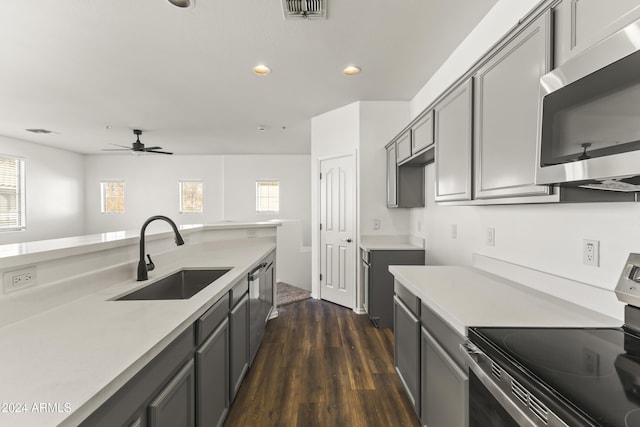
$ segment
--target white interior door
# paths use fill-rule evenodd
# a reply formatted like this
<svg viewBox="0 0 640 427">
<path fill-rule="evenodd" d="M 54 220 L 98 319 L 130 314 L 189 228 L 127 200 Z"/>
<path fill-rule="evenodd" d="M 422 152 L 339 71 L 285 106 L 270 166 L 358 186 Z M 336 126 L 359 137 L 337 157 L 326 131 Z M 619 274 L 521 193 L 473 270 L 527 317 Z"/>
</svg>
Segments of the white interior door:
<svg viewBox="0 0 640 427">
<path fill-rule="evenodd" d="M 320 219 L 321 223 L 320 240 L 320 297 L 328 301 L 351 308 L 355 307 L 355 297 L 356 281 L 355 270 L 356 266 L 355 221 L 355 167 L 352 155 L 321 161 Z"/>
</svg>

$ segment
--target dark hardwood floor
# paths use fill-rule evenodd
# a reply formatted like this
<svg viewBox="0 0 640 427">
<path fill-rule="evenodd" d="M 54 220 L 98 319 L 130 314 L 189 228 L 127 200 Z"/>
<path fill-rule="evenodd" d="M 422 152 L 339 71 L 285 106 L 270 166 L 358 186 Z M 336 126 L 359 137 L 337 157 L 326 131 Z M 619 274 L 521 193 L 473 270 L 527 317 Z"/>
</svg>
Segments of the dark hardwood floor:
<svg viewBox="0 0 640 427">
<path fill-rule="evenodd" d="M 232 406 L 224 426 L 282 426 L 319 427 L 338 426 L 361 427 L 416 426 L 420 425 L 393 367 L 393 335 L 391 329 L 376 329 L 364 315 L 356 315 L 353 311 L 327 302 L 312 299 L 279 307 L 279 317 L 268 322 L 264 340 Z"/>
</svg>

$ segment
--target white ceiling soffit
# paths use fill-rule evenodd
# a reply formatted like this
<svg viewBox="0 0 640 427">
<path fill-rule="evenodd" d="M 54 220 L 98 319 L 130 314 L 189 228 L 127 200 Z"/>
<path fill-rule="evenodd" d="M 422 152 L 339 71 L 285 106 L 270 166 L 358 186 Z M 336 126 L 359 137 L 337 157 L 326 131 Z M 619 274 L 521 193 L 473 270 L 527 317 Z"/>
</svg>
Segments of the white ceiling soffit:
<svg viewBox="0 0 640 427">
<path fill-rule="evenodd" d="M 135 140 L 132 129 L 144 130 L 144 143 L 179 154 L 310 154 L 311 118 L 360 100 L 410 100 L 498 0 L 333 0 L 327 5 L 303 0 L 308 12 L 329 8 L 326 19 L 283 20 L 282 0 L 237 1 L 197 0 L 193 7 L 179 8 L 165 0 L 24 0 L 0 2 L 0 73 L 3 82 L 0 100 L 0 135 L 86 154 L 108 155 L 100 150 L 116 144 L 128 146 Z M 268 65 L 272 72 L 260 77 L 251 70 L 258 64 Z M 348 65 L 357 65 L 363 71 L 355 76 L 345 76 L 342 71 Z M 45 129 L 52 133 L 32 133 L 25 129 Z"/>
<path fill-rule="evenodd" d="M 282 0 L 283 12 L 286 19 L 326 19 L 326 10 L 327 0 Z M 343 0 L 333 0 L 336 1 L 345 1 Z"/>
</svg>

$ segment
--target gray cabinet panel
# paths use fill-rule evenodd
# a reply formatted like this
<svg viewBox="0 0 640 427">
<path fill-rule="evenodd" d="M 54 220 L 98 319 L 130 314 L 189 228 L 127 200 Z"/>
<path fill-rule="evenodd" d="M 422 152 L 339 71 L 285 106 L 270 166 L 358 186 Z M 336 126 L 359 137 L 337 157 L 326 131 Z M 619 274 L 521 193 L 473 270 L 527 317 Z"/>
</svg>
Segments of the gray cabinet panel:
<svg viewBox="0 0 640 427">
<path fill-rule="evenodd" d="M 364 299 L 368 302 L 366 309 L 369 317 L 376 326 L 380 328 L 393 328 L 393 309 L 394 279 L 388 269 L 390 265 L 424 265 L 425 258 L 424 250 L 373 250 L 369 252 L 369 260 L 368 277 L 365 278 L 365 292 L 368 296 Z"/>
<path fill-rule="evenodd" d="M 404 305 L 400 299 L 394 296 L 394 362 L 396 370 L 403 384 L 416 413 L 420 417 L 420 320 Z"/>
<path fill-rule="evenodd" d="M 469 78 L 466 82 L 456 88 L 437 104 L 435 108 L 435 138 L 436 188 L 435 201 L 471 200 L 472 140 L 472 95 L 473 83 Z"/>
<path fill-rule="evenodd" d="M 433 111 L 430 111 L 413 125 L 411 129 L 412 154 L 415 154 L 428 147 L 434 143 L 434 132 Z"/>
<path fill-rule="evenodd" d="M 591 0 L 564 0 L 556 9 L 556 65 L 560 65 L 566 60 L 637 19 L 640 18 L 640 0 L 617 0 L 613 1 Z"/>
<path fill-rule="evenodd" d="M 445 351 L 423 327 L 421 336 L 422 358 L 421 386 L 422 418 L 422 423 L 429 426 L 466 427 L 468 423 L 467 409 L 468 387 L 468 377 L 464 371 L 460 369 Z"/>
<path fill-rule="evenodd" d="M 551 13 L 546 12 L 527 27 L 499 51 L 484 65 L 479 69 L 475 76 L 475 165 L 474 198 L 509 197 L 531 195 L 546 195 L 550 193 L 549 186 L 534 186 L 540 95 L 540 87 L 539 78 L 551 70 Z"/>
<path fill-rule="evenodd" d="M 195 322 L 196 326 L 196 345 L 201 344 L 218 326 L 228 315 L 229 309 L 229 294 L 226 294 L 219 299 L 216 303 Z"/>
<path fill-rule="evenodd" d="M 397 163 L 400 163 L 407 158 L 411 157 L 412 153 L 411 134 L 407 132 L 403 135 L 396 141 L 397 149 Z"/>
<path fill-rule="evenodd" d="M 148 410 L 149 417 L 148 422 L 149 427 L 169 427 L 182 426 L 186 427 L 195 426 L 194 383 L 194 370 L 193 361 L 190 360 L 150 404 Z"/>
<path fill-rule="evenodd" d="M 387 182 L 387 207 L 397 207 L 397 177 L 396 154 L 396 145 L 394 142 L 391 146 L 387 147 L 386 156 Z"/>
<path fill-rule="evenodd" d="M 229 323 L 226 318 L 222 323 L 196 352 L 195 357 L 196 372 L 197 420 L 199 426 L 221 426 L 226 418 L 229 408 Z M 177 423 L 169 425 L 176 426 L 184 424 Z"/>
<path fill-rule="evenodd" d="M 233 401 L 247 372 L 249 365 L 249 302 L 248 293 L 245 293 L 243 297 L 231 311 L 229 316 L 230 322 L 230 400 Z"/>
</svg>

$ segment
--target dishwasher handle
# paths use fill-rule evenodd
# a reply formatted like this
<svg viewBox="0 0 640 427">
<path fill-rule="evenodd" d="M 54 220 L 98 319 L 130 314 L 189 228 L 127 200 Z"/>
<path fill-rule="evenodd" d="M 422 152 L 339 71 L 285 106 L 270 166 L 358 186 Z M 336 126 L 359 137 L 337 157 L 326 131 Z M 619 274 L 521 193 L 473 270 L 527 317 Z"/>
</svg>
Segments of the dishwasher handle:
<svg viewBox="0 0 640 427">
<path fill-rule="evenodd" d="M 248 275 L 250 281 L 255 280 L 254 276 L 264 268 L 268 264 L 264 263 L 261 263 L 252 270 L 250 271 Z"/>
</svg>

